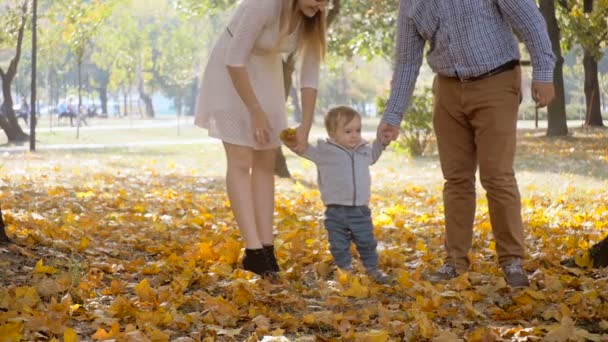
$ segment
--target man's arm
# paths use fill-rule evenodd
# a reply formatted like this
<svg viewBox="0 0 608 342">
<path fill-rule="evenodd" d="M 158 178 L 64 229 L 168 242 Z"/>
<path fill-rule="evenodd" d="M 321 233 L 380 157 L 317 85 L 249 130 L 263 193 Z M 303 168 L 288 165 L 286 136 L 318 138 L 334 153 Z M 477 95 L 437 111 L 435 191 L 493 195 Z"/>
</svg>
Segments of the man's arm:
<svg viewBox="0 0 608 342">
<path fill-rule="evenodd" d="M 520 36 L 530 53 L 533 70 L 532 75 L 532 96 L 539 107 L 544 107 L 552 100 L 555 94 L 553 83 L 553 75 L 555 63 L 555 57 L 553 53 L 544 18 L 533 0 L 497 0 L 497 4 L 505 15 L 510 24 Z"/>
<path fill-rule="evenodd" d="M 422 61 L 425 41 L 419 34 L 412 19 L 407 16 L 407 8 L 410 3 L 410 1 L 400 1 L 397 36 L 397 41 L 395 55 L 394 67 L 389 98 L 381 121 L 393 126 L 399 126 L 406 108 L 411 98 Z"/>
</svg>

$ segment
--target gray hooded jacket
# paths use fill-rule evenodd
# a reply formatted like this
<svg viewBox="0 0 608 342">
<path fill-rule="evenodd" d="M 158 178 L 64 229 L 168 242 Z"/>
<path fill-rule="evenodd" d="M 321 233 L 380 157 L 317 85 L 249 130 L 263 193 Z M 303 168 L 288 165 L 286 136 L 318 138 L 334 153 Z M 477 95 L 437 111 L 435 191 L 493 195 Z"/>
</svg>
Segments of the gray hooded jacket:
<svg viewBox="0 0 608 342">
<path fill-rule="evenodd" d="M 368 205 L 370 199 L 371 179 L 369 167 L 377 161 L 385 147 L 377 139 L 371 145 L 364 141 L 351 150 L 341 146 L 329 139 L 319 139 L 316 146 L 309 145 L 301 156 L 315 163 L 318 171 L 318 182 L 323 202 L 326 206 L 332 204 L 350 206 L 359 206 Z"/>
</svg>

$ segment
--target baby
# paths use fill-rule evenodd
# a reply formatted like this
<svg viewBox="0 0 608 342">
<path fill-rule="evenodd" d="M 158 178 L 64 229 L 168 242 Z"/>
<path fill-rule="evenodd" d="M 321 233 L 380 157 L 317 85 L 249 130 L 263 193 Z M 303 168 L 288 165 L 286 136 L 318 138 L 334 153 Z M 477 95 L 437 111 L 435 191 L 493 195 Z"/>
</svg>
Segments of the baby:
<svg viewBox="0 0 608 342">
<path fill-rule="evenodd" d="M 355 243 L 362 262 L 368 275 L 379 283 L 389 283 L 391 278 L 378 269 L 377 242 L 373 233 L 373 226 L 369 206 L 371 182 L 369 167 L 377 161 L 385 147 L 377 139 L 371 145 L 362 139 L 361 132 L 362 121 L 361 116 L 356 110 L 346 106 L 340 106 L 330 109 L 326 116 L 325 124 L 329 139 L 319 139 L 317 146 L 309 145 L 301 156 L 315 163 L 318 170 L 318 182 L 323 202 L 326 207 L 324 223 L 327 231 L 331 253 L 337 266 L 344 271 L 352 271 L 352 258 L 350 250 L 351 241 Z M 281 136 L 288 147 L 292 146 L 289 132 L 285 132 Z"/>
</svg>

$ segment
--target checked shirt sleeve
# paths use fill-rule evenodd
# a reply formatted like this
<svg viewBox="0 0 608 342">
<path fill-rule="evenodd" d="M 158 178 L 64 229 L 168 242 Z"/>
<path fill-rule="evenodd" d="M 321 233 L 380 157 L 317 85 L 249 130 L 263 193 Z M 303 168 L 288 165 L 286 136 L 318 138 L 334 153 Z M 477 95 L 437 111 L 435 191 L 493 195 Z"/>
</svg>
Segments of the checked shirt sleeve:
<svg viewBox="0 0 608 342">
<path fill-rule="evenodd" d="M 519 34 L 530 53 L 533 70 L 532 77 L 534 81 L 545 82 L 549 83 L 553 82 L 553 74 L 555 63 L 555 57 L 552 51 L 551 43 L 548 34 L 545 20 L 533 0 L 498 0 L 497 3 L 511 25 Z"/>
<path fill-rule="evenodd" d="M 425 41 L 422 36 L 420 36 L 412 19 L 406 15 L 409 1 L 401 0 L 399 10 L 396 52 L 390 94 L 382 120 L 384 122 L 395 126 L 399 126 L 411 98 L 422 61 Z"/>
</svg>

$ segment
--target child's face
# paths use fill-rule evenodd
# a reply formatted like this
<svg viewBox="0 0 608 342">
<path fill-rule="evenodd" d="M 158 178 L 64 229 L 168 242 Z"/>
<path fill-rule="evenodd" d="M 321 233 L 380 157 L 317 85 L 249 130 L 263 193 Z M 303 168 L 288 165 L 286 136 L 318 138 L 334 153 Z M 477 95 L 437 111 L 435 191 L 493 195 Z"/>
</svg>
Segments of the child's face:
<svg viewBox="0 0 608 342">
<path fill-rule="evenodd" d="M 351 149 L 360 144 L 362 140 L 361 133 L 361 117 L 356 117 L 346 124 L 340 123 L 334 133 L 329 135 L 335 142 L 342 146 L 346 148 Z"/>
</svg>

